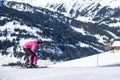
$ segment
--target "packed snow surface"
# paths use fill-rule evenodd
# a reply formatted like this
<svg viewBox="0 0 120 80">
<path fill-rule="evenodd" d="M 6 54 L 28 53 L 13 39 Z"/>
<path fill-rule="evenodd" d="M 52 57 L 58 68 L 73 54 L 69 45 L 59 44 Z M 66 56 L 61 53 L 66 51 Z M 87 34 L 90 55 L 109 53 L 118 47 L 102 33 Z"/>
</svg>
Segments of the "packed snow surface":
<svg viewBox="0 0 120 80">
<path fill-rule="evenodd" d="M 89 56 L 84 58 L 74 60 L 63 62 L 58 63 L 54 64 L 51 61 L 47 60 L 38 60 L 38 65 L 44 66 L 47 65 L 48 67 L 49 68 L 45 68 L 27 69 L 22 69 L 14 67 L 6 67 L 0 66 L 0 80 L 99 80 L 97 79 L 106 80 L 120 80 L 120 75 L 119 77 L 120 71 L 120 56 L 119 52 L 118 54 L 113 53 L 113 51 L 109 51 L 111 52 L 102 53 L 98 55 Z M 13 57 L 7 56 L 8 57 L 0 55 L 0 65 L 4 64 L 2 63 L 12 62 L 19 61 Z"/>
</svg>

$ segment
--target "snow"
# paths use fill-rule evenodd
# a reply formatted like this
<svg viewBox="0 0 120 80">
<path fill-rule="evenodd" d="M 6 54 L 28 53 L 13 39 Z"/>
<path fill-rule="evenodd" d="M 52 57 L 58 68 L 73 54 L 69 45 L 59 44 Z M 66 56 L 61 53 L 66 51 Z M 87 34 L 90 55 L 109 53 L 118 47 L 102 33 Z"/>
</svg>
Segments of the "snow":
<svg viewBox="0 0 120 80">
<path fill-rule="evenodd" d="M 120 54 L 115 54 L 114 51 L 110 51 L 110 52 L 103 53 L 94 55 L 79 59 L 74 60 L 61 63 L 56 64 L 52 67 L 95 67 L 102 66 L 113 65 L 120 64 Z"/>
<path fill-rule="evenodd" d="M 20 69 L 12 67 L 5 67 L 1 66 L 2 64 L 6 63 L 15 62 L 19 61 L 24 62 L 23 59 L 24 58 L 20 59 L 15 58 L 11 55 L 6 56 L 2 56 L 0 52 L 0 79 L 1 80 L 99 80 L 97 79 L 106 80 L 120 80 L 120 75 L 119 77 L 120 71 L 120 56 L 119 52 L 118 54 L 112 53 L 115 51 L 108 51 L 110 52 L 102 53 L 98 54 L 82 58 L 64 62 L 59 62 L 55 64 L 52 62 L 48 60 L 38 60 L 38 65 L 41 66 L 47 66 L 50 68 L 46 68 L 28 69 Z M 42 5 L 40 6 L 46 7 L 47 2 L 52 3 L 65 3 L 66 5 L 67 11 L 69 12 L 71 5 L 73 5 L 74 2 L 72 1 L 78 1 L 76 0 L 69 0 L 69 2 L 66 0 L 27 0 L 5 0 L 8 1 L 15 1 L 29 3 L 36 6 Z M 30 27 L 24 26 L 26 25 L 21 26 L 20 23 L 15 21 L 15 26 L 10 26 L 13 25 L 13 22 L 10 22 L 6 24 L 7 25 L 2 28 L 0 28 L 1 31 L 3 31 L 6 29 L 10 30 L 9 31 L 7 38 L 11 38 L 9 36 L 13 31 L 14 33 L 14 28 L 18 28 L 30 30 L 28 31 L 33 33 L 31 34 L 35 34 L 38 29 L 37 28 L 31 29 Z M 113 1 L 111 0 L 105 1 L 107 0 L 90 0 L 89 1 L 89 4 L 95 3 L 93 2 L 96 1 L 97 4 L 97 2 L 102 1 L 99 3 L 105 6 L 107 5 L 112 7 L 112 8 L 120 6 L 118 0 Z M 92 21 L 91 18 L 79 17 L 78 16 L 77 20 L 82 20 L 87 22 Z M 84 30 L 79 28 L 71 27 L 74 30 L 83 34 L 84 35 L 86 34 Z M 87 47 L 90 45 L 85 44 L 80 42 L 79 45 L 82 47 Z M 39 38 L 43 40 L 52 41 L 51 39 L 42 38 L 41 36 L 35 35 L 39 37 Z M 26 42 L 25 40 L 21 39 L 20 42 L 21 46 Z M 114 33 L 106 31 L 114 37 L 116 38 L 117 37 Z M 103 42 L 103 37 L 99 37 L 99 42 Z M 86 2 L 85 5 L 81 8 L 81 9 L 87 6 L 88 6 Z M 6 39 L 5 37 L 1 37 L 0 39 L 2 40 Z M 15 39 L 17 37 L 12 37 L 11 40 Z M 115 24 L 110 24 L 110 26 L 114 26 Z M 6 17 L 1 17 L 1 20 L 5 18 Z M 81 2 L 81 6 L 83 3 L 84 2 Z M 115 25 L 119 25 L 119 23 L 118 23 Z M 77 5 L 75 8 L 77 9 Z M 98 36 L 100 35 L 96 35 L 96 37 Z M 88 0 L 85 0 L 87 2 Z M 68 13 L 65 14 L 68 15 Z"/>
<path fill-rule="evenodd" d="M 44 38 L 40 36 L 36 33 L 37 31 L 42 33 L 43 32 L 39 29 L 34 27 L 30 27 L 25 25 L 20 25 L 20 22 L 14 20 L 14 21 L 6 23 L 6 25 L 5 25 L 1 27 L 0 26 L 0 31 L 4 31 L 7 30 L 7 36 L 1 36 L 0 39 L 2 41 L 6 40 L 6 38 L 9 38 L 11 42 L 12 40 L 18 38 L 15 36 L 11 36 L 12 33 L 21 34 L 28 34 L 32 35 L 35 34 L 33 35 L 38 37 L 38 39 L 42 39 L 44 41 L 52 41 L 52 39 L 50 38 Z M 34 39 L 29 39 L 27 40 L 28 39 L 23 39 L 21 40 L 20 41 L 21 45 L 25 43 L 27 41 L 30 40 L 28 41 L 32 40 Z M 22 32 L 22 33 L 15 31 L 15 29 L 26 30 L 27 30 L 27 33 Z M 0 19 L 4 19 L 6 17 L 1 17 Z M 22 42 L 22 43 L 21 44 L 21 42 Z M 25 40 L 26 40 L 26 41 L 25 41 Z"/>
<path fill-rule="evenodd" d="M 105 32 L 107 32 L 116 39 L 117 38 L 118 38 L 120 37 L 116 35 L 112 32 L 108 31 Z"/>
<path fill-rule="evenodd" d="M 20 69 L 6 68 L 2 68 L 1 72 L 2 74 L 0 78 L 0 80 L 14 80 L 12 79 L 19 80 L 96 80 L 100 79 L 105 80 L 119 80 L 120 78 L 119 73 L 120 75 L 120 68 L 118 67 L 109 67 L 99 68 L 95 67 L 97 68 L 54 68 L 38 69 Z M 7 75 L 6 73 L 7 71 Z"/>
<path fill-rule="evenodd" d="M 110 23 L 109 26 L 112 27 L 119 27 L 120 25 L 120 23 L 118 22 L 116 23 Z"/>
<path fill-rule="evenodd" d="M 75 19 L 78 20 L 88 23 L 87 22 L 95 23 L 95 21 L 92 21 L 91 17 L 79 16 Z"/>
<path fill-rule="evenodd" d="M 68 0 L 70 1 L 66 0 L 5 0 L 8 1 L 14 1 L 23 3 L 27 3 L 34 6 L 39 7 L 45 8 L 51 10 L 51 11 L 55 11 L 55 13 L 58 9 L 58 6 L 59 8 L 62 4 L 65 8 L 66 12 L 61 12 L 61 14 L 63 14 L 68 17 L 72 17 L 71 18 L 75 17 L 77 10 L 79 10 L 79 12 L 83 11 L 84 9 L 88 9 L 88 15 L 87 17 L 83 16 L 79 16 L 75 19 L 78 20 L 79 20 L 83 22 L 89 22 L 94 23 L 96 22 L 92 20 L 95 15 L 97 14 L 101 7 L 102 8 L 105 6 L 107 6 L 114 9 L 115 8 L 119 8 L 120 6 L 119 4 L 120 0 Z M 119 22 L 115 23 L 106 24 L 109 25 L 111 27 L 116 27 L 117 25 L 117 28 L 120 24 Z M 99 9 L 94 12 L 91 12 L 91 9 L 95 10 L 93 9 L 97 7 L 94 7 L 98 5 L 99 3 L 101 6 Z M 23 11 L 21 10 L 28 11 L 29 11 L 29 7 L 27 10 L 24 10 L 22 7 L 17 10 Z M 115 13 L 112 12 L 107 13 L 108 15 L 113 14 Z M 71 8 L 73 11 L 72 15 L 70 14 Z M 16 7 L 17 6 L 13 7 L 16 8 Z M 52 4 L 52 8 L 51 6 Z"/>
<path fill-rule="evenodd" d="M 120 45 L 120 41 L 114 41 L 112 45 L 114 47 L 119 47 Z"/>
<path fill-rule="evenodd" d="M 119 73 L 120 75 L 120 54 L 116 54 L 112 52 L 114 51 L 110 51 L 108 52 L 102 53 L 95 55 L 90 56 L 78 59 L 64 62 L 61 62 L 54 64 L 48 60 L 40 60 L 38 61 L 38 65 L 45 65 L 49 66 L 49 68 L 45 68 L 27 69 L 21 69 L 13 67 L 4 67 L 0 66 L 0 80 L 33 80 L 96 80 L 100 79 L 105 80 L 119 80 L 120 78 Z M 4 56 L 0 55 L 0 64 L 10 61 L 16 61 L 18 60 L 13 57 L 8 56 Z"/>
<path fill-rule="evenodd" d="M 84 8 L 88 6 L 89 5 L 94 4 L 92 3 L 98 4 L 99 3 L 103 6 L 110 6 L 111 8 L 115 8 L 120 6 L 119 4 L 120 0 L 68 0 L 70 1 L 66 0 L 5 0 L 8 1 L 14 1 L 19 2 L 30 3 L 32 5 L 44 7 L 47 7 L 45 6 L 49 3 L 50 4 L 56 3 L 54 4 L 60 4 L 64 3 L 68 6 L 65 7 L 68 9 L 72 6 L 70 5 L 73 5 L 73 3 L 77 3 L 75 4 L 79 3 L 76 7 L 79 5 L 82 5 L 81 9 L 82 8 Z"/>
<path fill-rule="evenodd" d="M 119 6 L 120 6 L 119 4 L 120 0 L 101 0 L 101 2 L 100 3 L 104 6 L 110 6 L 111 8 L 115 8 Z"/>
<path fill-rule="evenodd" d="M 17 34 L 19 34 L 19 32 L 15 32 L 14 30 L 16 29 L 27 30 L 27 34 L 28 33 L 32 35 L 34 34 L 34 35 L 39 37 L 40 36 L 35 33 L 40 30 L 37 28 L 32 28 L 25 25 L 23 25 L 21 26 L 19 22 L 15 21 L 7 23 L 5 23 L 7 24 L 2 27 L 0 27 L 1 32 L 2 31 L 7 30 L 8 34 L 7 32 L 7 37 L 0 37 L 1 40 L 6 40 L 4 39 L 8 38 L 12 41 L 14 39 L 16 39 L 16 37 L 11 37 L 11 34 L 14 32 Z M 26 33 L 22 33 L 20 34 L 24 34 Z M 15 24 L 15 25 L 12 24 L 16 23 Z"/>
<path fill-rule="evenodd" d="M 71 27 L 74 31 L 84 34 L 82 35 L 86 35 L 85 30 L 82 28 L 78 28 L 71 26 Z"/>
</svg>

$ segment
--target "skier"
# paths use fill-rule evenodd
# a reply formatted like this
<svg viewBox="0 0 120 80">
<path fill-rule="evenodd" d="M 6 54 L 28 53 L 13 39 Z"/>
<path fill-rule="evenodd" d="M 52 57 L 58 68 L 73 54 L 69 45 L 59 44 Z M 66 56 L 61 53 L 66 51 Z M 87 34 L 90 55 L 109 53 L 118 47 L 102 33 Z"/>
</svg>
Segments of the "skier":
<svg viewBox="0 0 120 80">
<path fill-rule="evenodd" d="M 35 41 L 30 41 L 26 43 L 23 45 L 23 49 L 25 52 L 25 65 L 23 66 L 27 67 L 31 67 L 30 68 L 36 67 L 37 61 L 38 55 L 37 57 L 36 51 L 39 47 L 39 44 L 42 44 L 42 40 L 33 40 Z"/>
</svg>

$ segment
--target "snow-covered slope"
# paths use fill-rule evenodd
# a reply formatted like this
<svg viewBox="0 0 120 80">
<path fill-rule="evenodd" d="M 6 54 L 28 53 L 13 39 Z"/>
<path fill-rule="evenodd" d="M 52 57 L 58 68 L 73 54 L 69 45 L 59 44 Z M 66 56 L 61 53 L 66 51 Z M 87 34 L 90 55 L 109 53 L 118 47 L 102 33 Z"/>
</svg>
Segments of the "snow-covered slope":
<svg viewBox="0 0 120 80">
<path fill-rule="evenodd" d="M 120 1 L 118 0 L 106 0 L 108 1 L 104 0 L 68 0 L 70 1 L 66 0 L 18 0 L 20 1 L 16 0 L 6 0 L 8 1 L 12 1 L 26 3 L 31 4 L 31 5 L 40 7 L 48 9 L 55 12 L 59 12 L 59 13 L 64 15 L 68 17 L 75 18 L 77 20 L 79 20 L 85 22 L 89 22 L 96 23 L 94 22 L 105 24 L 111 26 L 111 27 L 116 26 L 116 27 L 120 25 L 119 22 L 119 13 L 118 15 L 120 8 L 119 10 L 120 6 L 119 3 Z M 104 20 L 107 19 L 109 18 L 112 22 Z M 113 20 L 114 20 L 118 21 L 114 23 Z M 96 20 L 97 18 L 97 22 Z"/>
<path fill-rule="evenodd" d="M 91 56 L 90 56 L 83 58 L 69 61 L 61 63 L 56 64 L 52 67 L 93 67 L 108 66 L 112 66 L 117 65 L 115 66 L 120 65 L 120 54 L 119 53 L 117 54 L 113 53 L 113 51 L 109 51 L 109 52 L 98 54 Z"/>
<path fill-rule="evenodd" d="M 4 64 L 15 63 L 19 62 L 24 63 L 25 61 L 24 62 L 24 57 L 20 58 L 17 58 L 15 57 L 11 54 L 10 54 L 6 56 L 7 55 L 1 55 L 0 53 L 0 66 L 2 66 Z M 55 63 L 49 60 L 43 60 L 39 59 L 37 63 L 38 66 L 50 66 L 54 64 Z"/>
<path fill-rule="evenodd" d="M 99 3 L 103 6 L 109 6 L 113 8 L 118 7 L 120 6 L 119 4 L 119 0 L 106 0 L 108 1 L 102 0 L 68 0 L 70 1 L 66 0 L 5 0 L 8 1 L 13 1 L 20 2 L 27 3 L 38 6 L 46 7 L 46 5 L 50 3 L 51 4 L 59 4 L 64 3 L 69 5 L 66 6 L 74 6 L 72 4 L 75 3 L 80 3 L 79 5 L 81 6 L 82 3 L 82 6 L 84 2 L 87 4 L 84 4 L 84 7 L 94 3 L 97 3 L 95 4 Z M 69 4 L 70 2 L 71 4 Z M 37 3 L 39 4 L 36 4 Z"/>
<path fill-rule="evenodd" d="M 19 34 L 19 32 L 14 31 L 18 29 L 22 30 L 26 30 L 26 28 L 28 32 L 27 33 L 21 32 L 21 34 L 28 34 L 33 35 L 33 34 L 38 37 L 41 37 L 35 33 L 38 31 L 39 33 L 39 31 L 42 32 L 37 28 L 32 28 L 25 25 L 21 26 L 19 22 L 15 21 L 8 23 L 3 27 L 2 26 L 1 31 L 3 31 L 7 29 L 8 31 L 7 38 L 11 39 L 9 40 L 12 41 L 12 40 L 18 38 L 14 36 L 12 38 L 11 36 L 13 33 L 18 34 Z M 7 37 L 0 37 L 1 40 L 5 40 L 6 38 Z M 4 17 L 3 19 L 5 19 Z M 16 26 L 13 26 L 14 25 Z"/>
<path fill-rule="evenodd" d="M 105 52 L 107 53 L 102 53 L 98 56 L 99 58 L 98 60 L 101 65 L 102 63 L 102 66 L 98 65 L 98 68 L 96 65 L 97 59 L 94 57 L 98 57 L 96 55 L 90 56 L 85 58 L 73 60 L 72 61 L 57 63 L 53 68 L 53 66 L 49 68 L 45 68 L 27 69 L 23 69 L 12 67 L 4 67 L 0 66 L 0 76 L 0 80 L 14 80 L 12 79 L 19 80 L 96 80 L 100 79 L 105 80 L 119 80 L 120 78 L 119 73 L 120 75 L 120 58 L 119 60 L 120 54 L 114 54 L 110 52 Z M 4 57 L 0 55 L 0 61 L 0 65 L 2 64 L 1 62 L 4 61 L 8 61 L 12 60 L 16 61 L 16 59 L 10 59 L 10 55 L 8 59 L 8 57 Z M 51 66 L 51 64 L 48 65 Z M 48 62 L 44 63 L 45 64 Z M 40 63 L 42 63 L 41 61 Z"/>
<path fill-rule="evenodd" d="M 119 53 L 114 53 L 113 51 L 109 51 L 107 52 L 98 54 L 82 58 L 68 61 L 64 62 L 58 62 L 55 64 L 52 62 L 48 60 L 38 60 L 38 65 L 40 66 L 44 65 L 55 68 L 56 67 L 68 67 L 66 68 L 71 67 L 95 67 L 110 66 L 119 66 L 120 64 L 120 57 L 119 59 L 120 55 Z M 23 62 L 24 62 L 23 58 L 20 59 L 16 58 L 10 54 L 11 55 L 5 56 L 0 55 L 0 61 L 1 59 L 0 64 L 0 65 L 10 63 L 8 62 L 13 62 L 13 63 L 18 61 Z"/>
<path fill-rule="evenodd" d="M 120 78 L 119 73 L 120 75 L 120 67 L 102 67 L 86 68 L 51 68 L 35 69 L 19 69 L 7 67 L 6 68 L 2 67 L 2 69 L 0 66 L 0 80 L 14 80 L 12 79 L 19 80 L 96 80 L 100 79 L 105 80 L 119 80 Z"/>
</svg>

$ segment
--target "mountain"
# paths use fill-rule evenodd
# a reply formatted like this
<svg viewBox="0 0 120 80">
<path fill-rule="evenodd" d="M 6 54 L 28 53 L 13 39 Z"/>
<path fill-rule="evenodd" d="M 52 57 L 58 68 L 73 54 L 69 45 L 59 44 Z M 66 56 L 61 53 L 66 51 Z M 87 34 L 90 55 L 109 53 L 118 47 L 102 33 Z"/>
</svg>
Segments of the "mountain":
<svg viewBox="0 0 120 80">
<path fill-rule="evenodd" d="M 85 20 L 86 22 L 93 21 L 91 22 L 96 22 L 96 21 L 100 23 L 107 24 L 105 25 L 109 24 L 109 26 L 114 26 L 112 25 L 116 23 L 116 25 L 117 26 L 118 26 L 117 24 L 120 24 L 116 22 L 119 22 L 119 15 L 120 17 L 119 13 L 118 15 L 120 7 L 119 2 L 119 0 L 111 0 L 107 1 L 103 0 L 68 0 L 70 1 L 64 0 L 51 0 L 53 1 L 49 0 L 20 0 L 16 2 L 30 3 L 29 4 L 46 8 L 55 12 L 58 12 L 65 15 L 66 16 L 74 18 L 78 20 L 84 21 L 83 20 L 83 18 L 87 19 Z M 9 1 L 14 1 L 12 0 L 6 0 Z M 39 3 L 37 4 L 34 3 Z M 13 0 L 15 1 L 17 0 Z M 115 19 L 115 23 L 114 21 Z M 110 25 L 109 23 L 110 21 Z"/>
<path fill-rule="evenodd" d="M 91 55 L 100 53 L 105 51 L 105 42 L 107 42 L 113 39 L 119 38 L 120 20 L 120 7 L 118 3 L 119 0 L 110 0 L 106 2 L 103 0 L 57 0 L 59 1 L 53 0 L 18 0 L 20 1 L 14 0 L 6 0 L 3 7 L 0 7 L 0 25 L 1 29 L 0 36 L 1 37 L 0 46 L 1 51 L 3 54 L 10 53 L 15 53 L 14 56 L 18 53 L 22 53 L 21 42 L 25 42 L 23 40 L 31 38 L 34 39 L 42 39 L 46 42 L 42 45 L 40 50 L 42 50 L 43 54 L 43 59 L 49 58 L 53 60 L 69 60 L 83 57 Z M 15 47 L 15 43 L 16 43 L 20 46 Z"/>
</svg>

